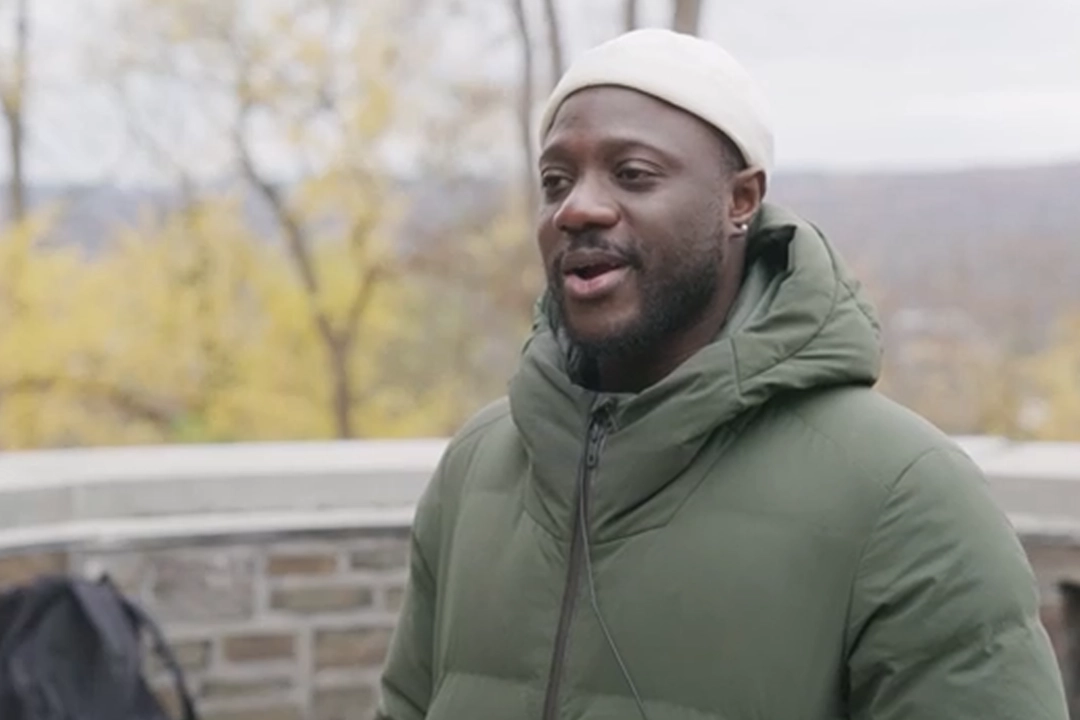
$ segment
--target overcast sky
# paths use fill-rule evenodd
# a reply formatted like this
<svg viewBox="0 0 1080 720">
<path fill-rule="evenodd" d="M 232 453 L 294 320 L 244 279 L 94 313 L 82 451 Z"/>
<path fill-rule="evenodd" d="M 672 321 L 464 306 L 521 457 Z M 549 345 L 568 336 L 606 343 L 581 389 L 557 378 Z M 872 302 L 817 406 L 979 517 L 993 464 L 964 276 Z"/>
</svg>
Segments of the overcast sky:
<svg viewBox="0 0 1080 720">
<path fill-rule="evenodd" d="M 708 0 L 704 35 L 725 44 L 759 80 L 774 109 L 779 166 L 783 168 L 945 168 L 1080 160 L 1080 0 Z M 106 31 L 96 8 L 110 0 L 29 0 L 35 8 L 35 71 L 41 79 L 31 109 L 31 175 L 38 180 L 76 179 L 93 182 L 125 163 L 126 139 L 116 128 L 116 113 L 107 95 L 77 79 L 87 60 L 75 50 Z M 562 0 L 571 56 L 615 32 L 611 20 L 619 0 Z M 667 12 L 665 0 L 644 1 L 647 24 L 659 24 Z M 8 172 L 8 158 L 2 157 L 0 171 Z M 10 34 L 10 22 L 0 32 Z M 10 48 L 9 37 L 0 46 Z"/>
<path fill-rule="evenodd" d="M 762 84 L 774 110 L 780 166 L 944 166 L 1049 162 L 1080 158 L 1080 0 L 705 0 L 709 8 L 702 33 L 730 49 Z"/>
</svg>

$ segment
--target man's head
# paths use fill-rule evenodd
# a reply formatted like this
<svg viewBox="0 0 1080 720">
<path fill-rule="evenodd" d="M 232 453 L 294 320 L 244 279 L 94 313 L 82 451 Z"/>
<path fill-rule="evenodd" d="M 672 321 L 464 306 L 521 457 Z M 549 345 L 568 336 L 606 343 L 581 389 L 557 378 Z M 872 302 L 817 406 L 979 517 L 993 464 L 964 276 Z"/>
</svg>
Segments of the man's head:
<svg viewBox="0 0 1080 720">
<path fill-rule="evenodd" d="M 590 51 L 571 68 L 555 90 L 543 117 L 539 169 L 543 191 L 537 238 L 547 273 L 550 293 L 570 338 L 590 356 L 615 361 L 657 353 L 658 348 L 671 348 L 678 362 L 704 344 L 721 325 L 734 299 L 741 274 L 746 227 L 760 206 L 773 147 L 757 98 L 731 57 L 712 43 L 668 31 L 650 30 L 633 32 Z"/>
</svg>

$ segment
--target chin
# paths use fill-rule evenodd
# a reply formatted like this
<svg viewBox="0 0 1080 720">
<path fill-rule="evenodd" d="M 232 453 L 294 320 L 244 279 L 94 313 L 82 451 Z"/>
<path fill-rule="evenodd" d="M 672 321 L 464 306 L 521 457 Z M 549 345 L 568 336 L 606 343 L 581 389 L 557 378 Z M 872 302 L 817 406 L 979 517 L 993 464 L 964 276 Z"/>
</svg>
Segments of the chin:
<svg viewBox="0 0 1080 720">
<path fill-rule="evenodd" d="M 569 340 L 587 354 L 595 356 L 603 356 L 620 355 L 632 349 L 636 344 L 636 324 L 632 321 L 619 322 L 612 318 L 576 318 L 572 314 L 564 317 L 564 324 Z"/>
</svg>

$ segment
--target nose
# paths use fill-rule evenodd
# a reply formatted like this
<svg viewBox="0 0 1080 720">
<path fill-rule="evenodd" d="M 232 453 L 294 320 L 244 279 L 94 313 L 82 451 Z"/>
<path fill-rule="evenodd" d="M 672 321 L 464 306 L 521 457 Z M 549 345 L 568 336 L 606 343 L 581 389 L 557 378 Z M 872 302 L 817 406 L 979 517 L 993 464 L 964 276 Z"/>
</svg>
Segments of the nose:
<svg viewBox="0 0 1080 720">
<path fill-rule="evenodd" d="M 610 228 L 618 222 L 619 216 L 618 210 L 610 194 L 605 191 L 601 182 L 594 178 L 582 177 L 564 199 L 552 218 L 554 224 L 560 231 L 570 234 L 576 234 L 598 228 Z"/>
</svg>

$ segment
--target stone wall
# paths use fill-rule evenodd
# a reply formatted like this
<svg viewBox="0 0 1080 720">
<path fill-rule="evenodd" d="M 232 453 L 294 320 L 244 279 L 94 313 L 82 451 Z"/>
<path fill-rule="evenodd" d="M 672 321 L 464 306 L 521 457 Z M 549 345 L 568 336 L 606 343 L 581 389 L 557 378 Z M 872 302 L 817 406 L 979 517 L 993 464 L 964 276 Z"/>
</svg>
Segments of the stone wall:
<svg viewBox="0 0 1080 720">
<path fill-rule="evenodd" d="M 1027 534 L 1022 539 L 1037 578 L 1042 602 L 1042 620 L 1052 640 L 1070 698 L 1071 716 L 1080 720 L 1080 538 L 1073 536 L 1052 536 L 1044 534 Z"/>
<path fill-rule="evenodd" d="M 49 572 L 108 573 L 161 623 L 178 651 L 205 720 L 348 720 L 372 717 L 378 676 L 404 587 L 407 527 L 416 502 L 446 444 L 435 440 L 278 443 L 0 453 L 0 588 Z M 1068 686 L 1078 699 L 1074 716 L 1080 720 L 1080 444 L 1013 443 L 993 438 L 965 438 L 960 443 L 984 469 L 996 499 L 1016 523 L 1038 577 L 1043 600 L 1043 621 L 1053 640 Z"/>
<path fill-rule="evenodd" d="M 373 716 L 378 676 L 402 596 L 406 573 L 407 529 L 359 531 L 314 537 L 288 537 L 261 543 L 230 542 L 163 549 L 29 553 L 0 557 L 0 587 L 22 582 L 43 573 L 70 572 L 93 575 L 106 571 L 163 626 L 185 671 L 191 689 L 205 720 L 365 720 Z M 177 705 L 160 666 L 154 663 L 148 671 L 169 707 Z"/>
<path fill-rule="evenodd" d="M 320 533 L 284 533 L 268 539 L 223 538 L 178 546 L 11 553 L 0 556 L 0 587 L 24 582 L 44 573 L 69 572 L 93 576 L 106 572 L 163 625 L 184 670 L 204 720 L 371 720 L 374 710 L 378 678 L 406 582 L 407 526 Z M 1072 537 L 1025 533 L 1024 544 L 1037 575 L 1044 603 L 1043 620 L 1053 640 L 1068 686 L 1080 711 L 1080 589 L 1071 604 L 1063 588 L 1080 588 L 1080 541 Z M 176 718 L 176 701 L 160 665 L 152 663 L 148 673 Z"/>
</svg>

